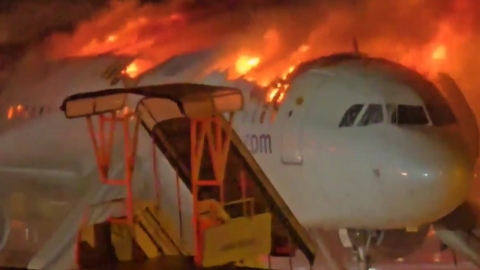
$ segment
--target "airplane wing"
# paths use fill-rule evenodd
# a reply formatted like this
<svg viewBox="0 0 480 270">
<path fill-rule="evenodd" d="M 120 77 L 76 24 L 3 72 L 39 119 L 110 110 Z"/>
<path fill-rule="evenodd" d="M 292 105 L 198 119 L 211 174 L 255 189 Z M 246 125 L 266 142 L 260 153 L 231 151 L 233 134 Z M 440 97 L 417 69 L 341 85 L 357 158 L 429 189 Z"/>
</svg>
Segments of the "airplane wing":
<svg viewBox="0 0 480 270">
<path fill-rule="evenodd" d="M 444 227 L 442 224 L 437 223 L 433 225 L 435 230 L 437 237 L 451 249 L 460 254 L 467 259 L 472 263 L 478 267 L 480 267 L 480 241 L 473 235 L 461 230 L 450 230 Z"/>
<path fill-rule="evenodd" d="M 464 203 L 453 212 L 440 220 L 432 224 L 434 230 L 438 239 L 449 248 L 455 252 L 465 258 L 478 267 L 480 267 L 480 239 L 473 233 L 478 225 L 476 209 L 475 201 L 470 200 L 468 203 Z"/>
</svg>

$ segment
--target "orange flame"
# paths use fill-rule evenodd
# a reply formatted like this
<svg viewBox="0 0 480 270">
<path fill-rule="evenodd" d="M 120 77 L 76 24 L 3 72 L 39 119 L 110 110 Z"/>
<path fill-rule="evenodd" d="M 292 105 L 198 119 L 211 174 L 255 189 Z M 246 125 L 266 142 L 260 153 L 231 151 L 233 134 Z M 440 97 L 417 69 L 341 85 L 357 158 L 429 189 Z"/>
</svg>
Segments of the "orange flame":
<svg viewBox="0 0 480 270">
<path fill-rule="evenodd" d="M 118 38 L 118 36 L 114 35 L 109 35 L 107 38 L 107 42 L 115 42 Z"/>
<path fill-rule="evenodd" d="M 438 45 L 434 50 L 432 54 L 432 59 L 437 60 L 444 60 L 446 57 L 446 47 L 443 45 Z"/>
<path fill-rule="evenodd" d="M 136 78 L 142 74 L 152 66 L 152 62 L 144 59 L 137 58 L 132 62 L 128 65 L 125 68 L 121 73 L 131 78 Z"/>
<path fill-rule="evenodd" d="M 236 11 L 230 11 L 218 20 L 190 20 L 191 14 L 174 12 L 161 7 L 139 8 L 127 3 L 121 3 L 114 6 L 111 11 L 84 24 L 72 38 L 66 38 L 56 43 L 54 56 L 58 57 L 94 55 L 110 52 L 119 55 L 139 56 L 121 72 L 126 76 L 136 79 L 145 72 L 173 56 L 226 43 L 218 58 L 207 64 L 205 70 L 226 70 L 232 79 L 241 77 L 266 87 L 265 100 L 269 102 L 282 102 L 289 83 L 277 81 L 286 80 L 298 64 L 320 56 L 345 50 L 346 43 L 343 38 L 339 38 L 331 31 L 333 26 L 339 29 L 339 33 L 349 34 L 352 29 L 356 31 L 358 23 L 353 19 L 357 14 L 351 11 L 335 10 L 324 20 L 319 20 L 307 26 L 312 28 L 303 36 L 296 33 L 298 29 L 289 32 L 281 16 L 262 17 L 259 27 L 253 23 L 246 27 L 245 16 L 232 16 Z M 373 33 L 380 35 L 373 38 L 366 37 L 359 39 L 359 48 L 369 55 L 386 58 L 401 63 L 427 75 L 442 68 L 450 68 L 458 46 L 463 40 L 452 25 L 462 12 L 453 11 L 452 17 L 437 19 L 433 27 L 429 28 L 429 37 L 421 42 L 399 42 L 401 39 L 387 31 L 380 31 Z M 390 11 L 392 6 L 379 4 L 371 7 L 373 13 L 387 7 Z M 305 9 L 299 13 L 293 13 L 300 19 L 306 15 Z"/>
<path fill-rule="evenodd" d="M 247 74 L 248 72 L 257 66 L 260 62 L 260 58 L 258 57 L 251 57 L 246 55 L 242 55 L 236 60 L 235 65 L 235 69 L 238 74 L 243 75 Z"/>
<path fill-rule="evenodd" d="M 137 63 L 134 62 L 130 64 L 121 72 L 128 75 L 129 77 L 134 78 L 138 76 L 139 74 L 139 68 L 137 64 Z"/>
</svg>

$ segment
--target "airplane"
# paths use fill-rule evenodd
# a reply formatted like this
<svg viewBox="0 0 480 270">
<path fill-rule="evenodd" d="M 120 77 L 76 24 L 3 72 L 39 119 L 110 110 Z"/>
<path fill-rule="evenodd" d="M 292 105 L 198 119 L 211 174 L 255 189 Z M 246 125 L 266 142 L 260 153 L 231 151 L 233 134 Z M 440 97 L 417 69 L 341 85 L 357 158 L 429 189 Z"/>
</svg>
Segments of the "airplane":
<svg viewBox="0 0 480 270">
<path fill-rule="evenodd" d="M 443 220 L 465 203 L 474 175 L 474 166 L 478 153 L 477 134 L 463 130 L 459 127 L 463 123 L 435 85 L 415 71 L 388 60 L 349 53 L 333 54 L 301 64 L 287 79 L 288 86 L 281 101 L 277 94 L 269 107 L 258 96 L 269 92 L 244 79 L 229 81 L 221 71 L 203 75 L 204 67 L 215 58 L 215 53 L 208 49 L 173 57 L 150 70 L 137 79 L 137 86 L 190 82 L 240 88 L 246 99 L 245 109 L 235 118 L 233 126 L 295 216 L 304 227 L 339 232 L 334 238 L 340 239 L 343 245 L 355 251 L 362 269 L 369 269 L 369 255 L 393 259 L 404 257 L 420 248 L 427 236 L 430 224 Z M 105 71 L 120 65 L 122 69 L 134 59 L 106 54 L 92 57 L 78 57 L 33 65 L 27 62 L 28 72 L 19 67 L 9 77 L 0 96 L 0 144 L 3 153 L 0 157 L 1 194 L 0 223 L 0 263 L 4 266 L 27 267 L 33 269 L 66 269 L 72 266 L 74 236 L 85 205 L 122 196 L 121 192 L 108 190 L 98 183 L 97 168 L 85 121 L 66 119 L 59 107 L 66 96 L 103 89 L 123 87 L 120 80 L 105 79 Z M 162 155 L 157 161 L 162 181 L 162 204 L 172 216 L 177 215 L 175 172 Z M 151 141 L 146 133 L 140 133 L 136 175 L 139 179 L 152 178 Z M 181 186 L 182 214 L 192 215 L 190 190 Z M 306 266 L 305 258 L 297 252 L 293 258 L 296 270 Z M 183 223 L 186 240 L 192 235 L 192 227 Z M 153 190 L 149 183 L 141 182 L 138 190 Z M 120 164 L 120 151 L 114 150 L 114 164 Z M 276 268 L 289 269 L 284 263 Z M 368 247 L 370 241 L 376 242 Z"/>
</svg>

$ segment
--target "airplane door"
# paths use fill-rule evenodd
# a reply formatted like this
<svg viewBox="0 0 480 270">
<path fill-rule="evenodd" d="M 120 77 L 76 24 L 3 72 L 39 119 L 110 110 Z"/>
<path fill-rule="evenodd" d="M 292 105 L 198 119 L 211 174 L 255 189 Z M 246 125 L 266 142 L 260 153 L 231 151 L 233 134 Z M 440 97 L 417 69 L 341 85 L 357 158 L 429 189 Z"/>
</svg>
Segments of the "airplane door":
<svg viewBox="0 0 480 270">
<path fill-rule="evenodd" d="M 322 75 L 309 73 L 295 79 L 287 93 L 284 102 L 284 104 L 280 107 L 285 110 L 280 111 L 282 121 L 280 121 L 282 130 L 281 155 L 282 162 L 286 164 L 299 165 L 303 164 L 302 142 L 303 132 L 302 128 L 307 115 L 307 111 L 310 106 L 309 102 L 313 101 L 306 96 L 312 95 L 312 91 L 318 90 L 319 86 L 322 82 Z"/>
</svg>

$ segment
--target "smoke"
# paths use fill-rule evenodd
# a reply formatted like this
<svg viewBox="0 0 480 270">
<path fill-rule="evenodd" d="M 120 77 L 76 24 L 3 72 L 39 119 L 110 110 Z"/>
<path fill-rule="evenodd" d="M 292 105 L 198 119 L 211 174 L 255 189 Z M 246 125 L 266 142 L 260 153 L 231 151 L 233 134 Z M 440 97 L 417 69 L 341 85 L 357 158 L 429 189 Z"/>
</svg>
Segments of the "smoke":
<svg viewBox="0 0 480 270">
<path fill-rule="evenodd" d="M 44 1 L 41 0 L 37 1 L 18 1 L 6 12 L 0 14 L 0 43 L 19 43 L 28 42 L 35 39 L 38 39 L 49 32 L 56 30 L 72 28 L 77 23 L 82 20 L 86 19 L 95 12 L 95 9 L 98 4 L 92 1 L 64 1 L 58 0 Z"/>
<path fill-rule="evenodd" d="M 268 80 L 283 73 L 291 66 L 318 56 L 336 52 L 353 50 L 352 39 L 357 39 L 361 51 L 371 56 L 384 57 L 397 61 L 425 73 L 439 70 L 449 72 L 463 89 L 468 100 L 480 114 L 480 98 L 476 90 L 480 83 L 475 73 L 480 67 L 480 55 L 476 46 L 480 40 L 480 0 L 321 0 L 299 1 L 289 0 L 237 1 L 202 1 L 202 6 L 191 7 L 191 1 L 182 0 L 159 4 L 140 4 L 134 1 L 115 1 L 92 14 L 94 5 L 81 1 L 74 5 L 58 0 L 50 3 L 43 13 L 33 3 L 20 8 L 8 18 L 10 27 L 8 39 L 24 39 L 53 26 L 83 19 L 70 34 L 53 33 L 45 43 L 49 57 L 55 59 L 73 56 L 94 55 L 108 52 L 138 56 L 144 64 L 139 70 L 143 71 L 166 60 L 174 55 L 219 45 L 223 48 L 216 62 L 207 70 L 232 68 L 241 54 L 260 59 L 259 63 L 246 74 L 253 79 Z M 36 16 L 31 16 L 34 5 Z M 435 50 L 439 50 L 439 57 L 435 56 Z"/>
</svg>

